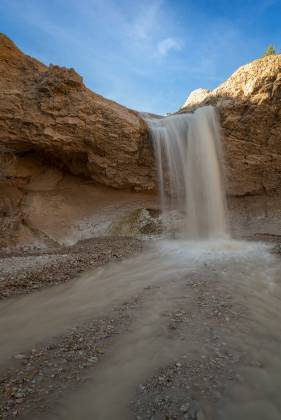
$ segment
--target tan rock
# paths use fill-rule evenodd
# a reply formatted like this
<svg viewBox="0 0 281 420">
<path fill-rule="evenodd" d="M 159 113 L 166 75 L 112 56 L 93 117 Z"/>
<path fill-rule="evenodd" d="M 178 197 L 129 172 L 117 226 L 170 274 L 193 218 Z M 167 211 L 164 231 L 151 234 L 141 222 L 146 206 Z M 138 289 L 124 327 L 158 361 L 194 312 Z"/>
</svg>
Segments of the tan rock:
<svg viewBox="0 0 281 420">
<path fill-rule="evenodd" d="M 224 83 L 204 97 L 198 97 L 198 101 L 193 101 L 183 108 L 183 111 L 189 111 L 199 106 L 210 104 L 217 106 L 220 114 L 224 138 L 228 194 L 239 195 L 270 193 L 275 193 L 281 190 L 281 55 L 270 55 L 241 67 Z"/>
<path fill-rule="evenodd" d="M 182 107 L 183 108 L 195 105 L 201 102 L 209 95 L 210 91 L 207 89 L 202 88 L 198 88 L 190 93 L 190 94 Z"/>
<path fill-rule="evenodd" d="M 0 36 L 0 246 L 30 244 L 39 239 L 41 244 L 68 243 L 90 236 L 104 234 L 110 221 L 120 220 L 139 209 L 158 207 L 154 196 L 119 191 L 108 188 L 153 191 L 155 187 L 155 174 L 153 153 L 145 123 L 137 113 L 92 92 L 84 86 L 82 79 L 74 70 L 52 66 L 48 67 L 21 52 L 6 36 Z M 280 211 L 276 212 L 281 181 L 281 55 L 265 57 L 241 68 L 229 79 L 212 92 L 202 89 L 195 91 L 188 99 L 182 112 L 190 111 L 205 104 L 214 104 L 220 112 L 225 147 L 227 186 L 229 195 L 245 196 L 259 194 L 260 197 L 233 198 L 233 212 L 237 216 L 243 200 L 245 209 L 240 213 L 244 216 L 243 229 L 249 225 L 249 213 L 261 221 L 258 232 L 263 233 L 266 219 L 275 220 L 266 230 L 277 233 L 276 226 L 280 219 Z M 252 225 L 251 232 L 257 231 L 256 220 Z M 264 193 L 272 195 L 270 200 L 262 198 Z M 233 225 L 240 221 L 234 216 Z"/>
<path fill-rule="evenodd" d="M 150 190 L 154 188 L 154 166 L 146 125 L 136 112 L 104 98 L 92 92 L 84 86 L 82 79 L 74 70 L 53 66 L 48 67 L 21 52 L 5 35 L 0 34 L 0 148 L 8 147 L 18 153 L 35 154 L 54 165 L 65 169 L 73 174 L 87 176 L 99 183 L 117 188 L 125 188 L 139 190 Z"/>
</svg>

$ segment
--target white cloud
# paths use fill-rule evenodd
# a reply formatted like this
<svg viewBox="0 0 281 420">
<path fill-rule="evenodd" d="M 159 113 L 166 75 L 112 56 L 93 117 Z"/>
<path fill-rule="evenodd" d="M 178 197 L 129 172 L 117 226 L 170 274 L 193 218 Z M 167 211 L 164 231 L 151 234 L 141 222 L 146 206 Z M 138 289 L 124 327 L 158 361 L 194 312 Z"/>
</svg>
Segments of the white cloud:
<svg viewBox="0 0 281 420">
<path fill-rule="evenodd" d="M 171 50 L 175 50 L 180 51 L 183 47 L 183 42 L 180 40 L 175 38 L 169 37 L 168 38 L 162 39 L 162 40 L 158 42 L 157 49 L 159 55 L 162 56 L 166 56 L 169 52 Z"/>
<path fill-rule="evenodd" d="M 171 50 L 180 51 L 183 47 L 183 41 L 177 37 L 173 36 L 170 36 L 170 33 L 175 33 L 176 28 L 173 20 L 167 12 L 164 0 L 143 0 L 140 7 L 135 8 L 134 11 L 135 18 L 128 25 L 126 33 L 127 37 L 127 46 L 131 45 L 134 49 L 141 50 L 143 55 L 155 59 L 166 56 Z"/>
</svg>

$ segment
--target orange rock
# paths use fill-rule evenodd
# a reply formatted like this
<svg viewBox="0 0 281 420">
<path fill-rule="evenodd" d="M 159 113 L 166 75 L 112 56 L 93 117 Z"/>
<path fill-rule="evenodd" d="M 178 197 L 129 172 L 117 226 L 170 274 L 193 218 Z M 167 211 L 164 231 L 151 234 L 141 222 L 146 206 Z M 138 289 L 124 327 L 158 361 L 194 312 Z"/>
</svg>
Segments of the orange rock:
<svg viewBox="0 0 281 420">
<path fill-rule="evenodd" d="M 36 154 L 52 164 L 65 169 L 72 174 L 86 176 L 102 184 L 113 187 L 140 190 L 154 190 L 154 164 L 148 137 L 148 130 L 143 120 L 139 117 L 138 113 L 94 93 L 85 87 L 81 77 L 74 70 L 51 65 L 47 67 L 38 61 L 24 54 L 4 35 L 0 33 L 0 147 L 8 147 L 18 154 Z"/>
</svg>

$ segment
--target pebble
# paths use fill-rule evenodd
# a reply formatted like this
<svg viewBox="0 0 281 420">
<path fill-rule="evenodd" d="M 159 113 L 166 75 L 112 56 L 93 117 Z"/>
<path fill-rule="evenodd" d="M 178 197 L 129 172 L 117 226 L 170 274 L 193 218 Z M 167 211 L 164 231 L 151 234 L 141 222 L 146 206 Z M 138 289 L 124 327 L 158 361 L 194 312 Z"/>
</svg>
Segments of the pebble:
<svg viewBox="0 0 281 420">
<path fill-rule="evenodd" d="M 16 401 L 17 404 L 20 404 L 24 402 L 24 398 L 17 398 Z"/>
<path fill-rule="evenodd" d="M 185 403 L 187 404 L 183 404 L 180 408 L 180 411 L 183 413 L 189 412 L 188 411 L 190 407 L 190 404 L 189 403 Z"/>
<path fill-rule="evenodd" d="M 15 394 L 15 398 L 17 399 L 21 399 L 25 397 L 25 394 L 21 392 L 19 392 Z"/>
<path fill-rule="evenodd" d="M 96 357 L 90 357 L 88 360 L 89 363 L 97 363 L 98 362 L 98 358 Z"/>
<path fill-rule="evenodd" d="M 22 360 L 26 358 L 26 355 L 22 354 L 18 354 L 13 357 L 18 360 Z"/>
</svg>

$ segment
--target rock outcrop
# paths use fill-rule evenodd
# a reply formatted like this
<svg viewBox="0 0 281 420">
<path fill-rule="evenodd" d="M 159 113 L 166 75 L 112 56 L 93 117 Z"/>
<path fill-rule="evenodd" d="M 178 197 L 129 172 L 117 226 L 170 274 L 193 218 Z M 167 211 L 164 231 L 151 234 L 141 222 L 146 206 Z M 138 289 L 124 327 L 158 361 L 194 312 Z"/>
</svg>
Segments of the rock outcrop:
<svg viewBox="0 0 281 420">
<path fill-rule="evenodd" d="M 5 35 L 0 34 L 0 147 L 2 151 L 9 149 L 17 155 L 35 155 L 46 161 L 75 175 L 81 175 L 92 179 L 99 183 L 117 188 L 141 190 L 149 190 L 154 188 L 154 165 L 148 138 L 148 133 L 146 125 L 136 112 L 98 95 L 86 88 L 81 78 L 74 70 L 51 65 L 48 67 L 21 52 Z"/>
<path fill-rule="evenodd" d="M 190 94 L 182 107 L 183 108 L 195 106 L 199 103 L 203 102 L 205 98 L 209 95 L 210 91 L 207 89 L 201 88 L 199 88 L 191 92 L 191 94 Z"/>
<path fill-rule="evenodd" d="M 224 83 L 209 93 L 205 90 L 199 90 L 205 94 L 200 96 L 192 94 L 186 102 L 180 112 L 188 112 L 199 106 L 210 104 L 215 105 L 219 110 L 224 139 L 226 163 L 227 187 L 229 195 L 238 195 L 273 194 L 281 191 L 281 55 L 270 55 L 252 62 L 240 68 Z"/>
<path fill-rule="evenodd" d="M 138 113 L 100 96 L 86 88 L 81 78 L 74 70 L 51 65 L 47 66 L 21 52 L 11 40 L 0 33 L 0 247 L 13 246 L 22 246 L 26 244 L 53 246 L 59 243 L 73 242 L 87 235 L 96 236 L 98 229 L 96 225 L 105 221 L 105 213 L 108 220 L 112 220 L 126 210 L 126 202 L 133 201 L 132 208 L 138 207 L 133 191 L 149 191 L 155 189 L 154 161 L 146 125 Z M 129 190 L 126 196 L 117 193 L 119 189 Z M 110 189 L 103 191 L 104 186 L 113 187 L 116 191 Z M 95 212 L 99 213 L 98 218 L 92 217 Z"/>
<path fill-rule="evenodd" d="M 5 35 L 0 34 L 0 247 L 30 244 L 52 246 L 77 240 L 104 232 L 110 222 L 122 220 L 142 208 L 156 209 L 158 204 L 154 195 L 138 193 L 155 191 L 155 172 L 153 152 L 145 122 L 138 113 L 94 93 L 85 87 L 81 78 L 74 70 L 53 66 L 47 66 L 21 52 Z M 241 68 L 228 80 L 212 92 L 200 88 L 190 96 L 180 112 L 189 112 L 202 105 L 213 104 L 219 109 L 225 146 L 227 185 L 229 195 L 247 197 L 242 199 L 248 206 L 240 214 L 251 213 L 251 207 L 256 218 L 280 220 L 280 212 L 276 212 L 281 183 L 281 55 L 276 55 L 257 60 Z M 233 206 L 237 215 L 241 206 L 235 202 Z M 276 223 L 266 230 L 274 233 Z M 250 222 L 247 216 L 244 223 L 247 228 Z M 258 204 L 253 208 L 251 199 Z M 261 199 L 266 193 L 266 200 Z"/>
<path fill-rule="evenodd" d="M 48 67 L 21 52 L 6 36 L 0 34 L 0 148 L 14 151 L 17 156 L 34 156 L 60 169 L 75 175 L 84 176 L 104 185 L 120 189 L 151 190 L 155 189 L 155 174 L 153 153 L 145 123 L 138 113 L 100 96 L 92 92 L 84 86 L 82 79 L 74 70 L 53 66 Z M 260 194 L 266 192 L 273 192 L 281 186 L 281 55 L 270 55 L 242 67 L 224 83 L 212 92 L 201 88 L 191 94 L 181 111 L 188 111 L 205 104 L 212 104 L 219 108 L 225 144 L 227 183 L 228 194 L 235 195 Z"/>
</svg>

